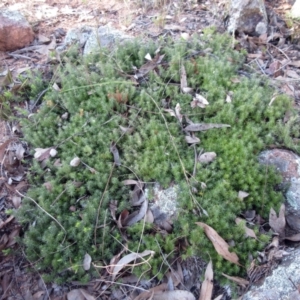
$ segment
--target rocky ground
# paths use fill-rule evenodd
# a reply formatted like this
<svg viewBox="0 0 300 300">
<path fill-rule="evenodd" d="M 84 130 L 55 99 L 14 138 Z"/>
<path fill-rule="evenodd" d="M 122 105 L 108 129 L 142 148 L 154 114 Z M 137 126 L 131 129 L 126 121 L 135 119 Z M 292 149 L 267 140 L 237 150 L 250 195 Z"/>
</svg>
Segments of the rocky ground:
<svg viewBox="0 0 300 300">
<path fill-rule="evenodd" d="M 63 49 L 66 45 L 66 34 L 69 39 L 71 31 L 77 28 L 81 29 L 80 37 L 84 37 L 81 32 L 89 32 L 89 28 L 109 25 L 126 36 L 156 39 L 160 37 L 187 38 L 195 33 L 201 33 L 205 27 L 215 25 L 221 33 L 226 31 L 229 8 L 226 1 L 174 1 L 170 3 L 166 1 L 101 1 L 93 0 L 81 1 L 23 0 L 3 0 L 0 4 L 0 9 L 19 10 L 26 18 L 34 30 L 34 39 L 31 44 L 20 49 L 0 52 L 0 81 L 2 92 L 4 87 L 19 88 L 17 76 L 28 70 L 40 69 L 47 77 L 52 65 L 59 61 L 59 56 L 52 55 L 55 49 Z M 0 249 L 2 253 L 0 257 L 0 299 L 88 299 L 92 299 L 92 294 L 101 299 L 125 299 L 125 292 L 136 284 L 133 278 L 124 279 L 120 288 L 111 292 L 111 282 L 97 280 L 83 287 L 75 282 L 62 287 L 51 284 L 46 285 L 38 271 L 28 272 L 27 267 L 34 268 L 34 262 L 28 262 L 25 256 L 15 240 L 23 231 L 13 217 L 6 214 L 7 209 L 20 207 L 21 197 L 15 191 L 26 190 L 26 166 L 14 162 L 9 165 L 12 182 L 7 182 L 7 176 L 0 169 Z M 266 1 L 267 11 L 270 23 L 268 32 L 259 36 L 241 34 L 235 38 L 237 49 L 247 49 L 248 53 L 246 65 L 258 73 L 271 79 L 272 84 L 277 88 L 279 93 L 286 93 L 294 99 L 294 106 L 298 108 L 300 97 L 300 28 L 299 21 L 293 21 L 287 15 L 293 3 L 281 0 L 276 1 Z M 27 144 L 18 140 L 21 132 L 17 121 L 8 122 L 5 117 L 5 108 L 0 97 L 0 104 L 2 109 L 0 125 L 0 157 L 3 165 L 7 152 L 18 152 L 21 158 L 28 151 Z M 204 267 L 202 262 L 196 259 L 185 264 L 184 269 L 196 274 L 203 273 Z M 148 286 L 146 281 L 138 285 L 143 290 L 156 287 L 157 281 Z M 199 290 L 200 286 L 197 278 L 193 278 L 194 288 Z M 82 41 L 82 51 L 84 52 L 86 39 Z M 11 255 L 11 249 L 15 250 L 18 255 Z M 9 108 L 15 113 L 17 109 L 13 106 Z M 36 99 L 32 99 L 33 103 L 38 100 L 39 94 Z M 225 292 L 220 289 L 216 294 Z M 8 144 L 13 148 L 7 149 Z M 298 287 L 295 283 L 294 291 Z"/>
</svg>

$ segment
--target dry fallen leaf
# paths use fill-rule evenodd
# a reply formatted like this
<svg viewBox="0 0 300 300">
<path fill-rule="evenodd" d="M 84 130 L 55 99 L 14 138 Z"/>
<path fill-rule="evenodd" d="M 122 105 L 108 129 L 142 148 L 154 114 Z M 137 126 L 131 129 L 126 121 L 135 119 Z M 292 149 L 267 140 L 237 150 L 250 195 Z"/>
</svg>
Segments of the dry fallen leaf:
<svg viewBox="0 0 300 300">
<path fill-rule="evenodd" d="M 170 109 L 164 109 L 164 111 L 168 112 L 170 115 L 176 117 L 176 114 L 174 110 Z"/>
<path fill-rule="evenodd" d="M 198 158 L 198 160 L 200 163 L 207 164 L 213 161 L 214 159 L 215 161 L 216 156 L 217 156 L 215 152 L 208 152 L 201 154 Z"/>
<path fill-rule="evenodd" d="M 143 77 L 149 73 L 151 71 L 156 68 L 158 64 L 160 64 L 163 59 L 165 55 L 159 55 L 159 53 L 157 53 L 155 57 L 150 61 L 147 62 L 147 63 L 140 67 L 140 68 L 136 74 L 134 76 L 135 79 L 139 79 Z"/>
<path fill-rule="evenodd" d="M 136 186 L 134 191 L 133 192 L 131 201 L 130 199 L 130 204 L 133 206 L 139 206 L 145 201 L 146 197 L 145 193 L 141 190 L 137 188 L 136 187 L 138 186 Z"/>
<path fill-rule="evenodd" d="M 175 107 L 175 113 L 177 118 L 180 122 L 181 124 L 182 120 L 182 114 L 180 113 L 181 109 L 180 105 L 178 102 Z"/>
<path fill-rule="evenodd" d="M 230 251 L 228 250 L 229 246 L 225 241 L 213 228 L 206 224 L 201 222 L 196 222 L 197 225 L 203 228 L 207 236 L 211 241 L 213 243 L 214 247 L 218 254 L 222 256 L 225 259 L 235 264 L 240 265 L 239 262 L 238 264 L 239 259 L 236 253 L 232 252 L 228 252 Z"/>
<path fill-rule="evenodd" d="M 296 61 L 292 61 L 288 64 L 293 66 L 299 68 L 300 68 L 300 60 Z"/>
<path fill-rule="evenodd" d="M 184 128 L 185 131 L 189 131 L 193 132 L 200 131 L 204 131 L 215 128 L 219 128 L 232 127 L 229 125 L 225 124 L 221 124 L 203 123 L 194 123 L 189 125 Z"/>
<path fill-rule="evenodd" d="M 273 75 L 274 77 L 278 77 L 280 75 L 281 69 L 281 63 L 277 60 L 276 60 L 270 64 L 269 67 L 269 74 Z"/>
<path fill-rule="evenodd" d="M 7 148 L 11 142 L 15 141 L 15 139 L 10 139 L 4 142 L 4 143 L 0 145 L 0 162 L 2 162 L 4 157 L 5 157 L 5 155 Z"/>
<path fill-rule="evenodd" d="M 43 298 L 42 297 L 45 293 L 45 291 L 39 291 L 32 295 L 33 297 L 33 299 L 37 299 L 37 300 L 41 298 L 42 300 Z"/>
<path fill-rule="evenodd" d="M 19 208 L 21 205 L 21 197 L 15 195 L 12 197 L 12 201 L 15 208 Z"/>
<path fill-rule="evenodd" d="M 137 185 L 141 188 L 143 187 L 143 183 L 139 181 L 130 179 L 126 179 L 128 180 L 124 180 L 122 183 L 125 185 Z"/>
<path fill-rule="evenodd" d="M 143 202 L 139 211 L 136 211 L 129 215 L 128 216 L 123 222 L 122 225 L 125 226 L 130 226 L 134 224 L 143 219 L 147 211 L 148 207 L 148 201 L 145 197 L 145 199 Z"/>
<path fill-rule="evenodd" d="M 193 91 L 193 89 L 189 87 L 188 86 L 187 81 L 187 77 L 185 68 L 183 64 L 182 63 L 181 70 L 180 83 L 181 91 L 186 94 L 194 92 Z"/>
<path fill-rule="evenodd" d="M 295 93 L 295 89 L 293 85 L 286 83 L 288 84 L 283 85 L 281 88 L 282 91 L 288 95 L 290 95 L 290 96 L 294 97 Z"/>
<path fill-rule="evenodd" d="M 183 64 L 182 63 L 181 70 L 180 83 L 181 91 L 185 92 L 184 91 L 183 89 L 188 87 L 187 81 L 187 77 L 185 68 Z"/>
<path fill-rule="evenodd" d="M 0 230 L 2 228 L 14 219 L 14 215 L 13 217 L 12 215 L 10 216 L 4 221 L 0 224 Z"/>
<path fill-rule="evenodd" d="M 126 251 L 126 247 L 122 247 L 124 248 L 117 254 L 111 258 L 109 265 L 107 268 L 107 270 L 110 274 L 113 273 L 113 270 L 116 265 L 119 261 L 122 254 Z"/>
<path fill-rule="evenodd" d="M 86 271 L 90 269 L 91 262 L 92 260 L 91 256 L 90 256 L 87 252 L 84 257 L 83 264 L 84 271 L 85 269 Z"/>
<path fill-rule="evenodd" d="M 134 190 L 131 193 L 131 197 L 130 204 L 133 206 L 137 206 L 141 205 L 144 201 L 146 197 L 146 196 L 143 190 L 144 184 L 145 183 L 140 182 L 136 182 L 138 183 L 134 186 Z"/>
<path fill-rule="evenodd" d="M 209 105 L 209 103 L 206 98 L 205 98 L 199 94 L 195 94 L 195 98 L 194 96 L 192 103 L 191 101 L 191 107 L 193 108 L 197 107 L 204 108 L 208 105 Z"/>
<path fill-rule="evenodd" d="M 286 70 L 286 72 L 285 72 L 287 76 L 295 79 L 299 79 L 300 77 L 298 73 L 296 71 L 292 70 Z"/>
<path fill-rule="evenodd" d="M 119 152 L 116 146 L 115 142 L 112 142 L 110 146 L 110 151 L 113 155 L 114 159 L 114 163 L 118 166 L 122 165 L 121 164 L 120 159 Z"/>
<path fill-rule="evenodd" d="M 146 250 L 141 253 L 135 253 L 133 252 L 125 256 L 119 261 L 117 265 L 115 265 L 112 274 L 112 281 L 114 281 L 116 276 L 117 276 L 121 269 L 122 269 L 127 266 L 131 262 L 144 257 L 150 255 L 150 257 L 148 260 L 155 254 L 155 252 L 150 250 Z"/>
<path fill-rule="evenodd" d="M 49 158 L 50 156 L 50 152 L 53 148 L 49 147 L 51 148 L 44 148 L 46 149 L 41 148 L 37 148 L 36 147 L 34 156 L 38 161 L 42 161 Z"/>
<path fill-rule="evenodd" d="M 223 273 L 221 274 L 230 280 L 245 288 L 249 285 L 249 281 L 244 279 L 245 278 L 243 278 L 232 276 L 227 275 Z"/>
<path fill-rule="evenodd" d="M 136 297 L 135 296 L 134 300 L 138 300 L 151 299 L 154 293 L 162 292 L 167 290 L 167 283 L 163 283 L 161 284 L 149 289 L 149 290 L 143 292 Z"/>
<path fill-rule="evenodd" d="M 242 200 L 250 195 L 248 193 L 243 191 L 239 191 L 238 194 L 238 198 Z"/>
<path fill-rule="evenodd" d="M 21 227 L 16 227 L 18 228 L 13 229 L 10 233 L 8 237 L 8 241 L 6 245 L 7 248 L 13 245 L 17 242 L 15 238 L 19 236 L 19 233 L 21 229 Z"/>
<path fill-rule="evenodd" d="M 126 219 L 127 218 L 129 214 L 128 210 L 123 210 L 120 214 L 117 222 L 118 228 L 123 228 L 123 224 Z"/>
<path fill-rule="evenodd" d="M 200 139 L 198 137 L 194 136 L 185 136 L 185 139 L 188 144 L 193 144 L 200 143 Z"/>
<path fill-rule="evenodd" d="M 245 227 L 245 233 L 247 237 L 251 237 L 255 239 L 257 239 L 257 237 L 254 231 L 246 226 Z M 241 218 L 236 218 L 235 220 L 236 224 L 238 224 L 243 221 Z"/>
<path fill-rule="evenodd" d="M 173 24 L 166 24 L 164 27 L 165 30 L 178 31 L 185 31 L 185 27 L 179 25 Z"/>
<path fill-rule="evenodd" d="M 296 241 L 294 242 L 300 241 L 300 233 L 287 237 L 285 237 L 285 239 L 291 241 Z"/>
<path fill-rule="evenodd" d="M 279 214 L 278 218 L 274 209 L 272 208 L 270 209 L 269 220 L 269 224 L 272 229 L 275 233 L 277 233 L 282 236 L 284 234 L 285 224 L 286 226 L 285 213 L 285 206 L 283 203 L 280 208 Z"/>
<path fill-rule="evenodd" d="M 16 156 L 18 160 L 22 160 L 24 157 L 25 150 L 22 144 L 20 143 L 18 143 L 15 150 Z"/>
<path fill-rule="evenodd" d="M 227 94 L 226 97 L 225 102 L 227 103 L 231 103 L 232 102 L 231 98 L 229 94 Z"/>
<path fill-rule="evenodd" d="M 127 127 L 119 126 L 119 127 L 123 133 L 126 133 L 131 134 L 133 132 L 134 128 L 132 127 Z"/>
<path fill-rule="evenodd" d="M 53 187 L 51 183 L 52 182 L 46 182 L 44 183 L 43 184 L 43 185 L 47 190 L 51 192 L 53 188 Z"/>
<path fill-rule="evenodd" d="M 187 40 L 191 37 L 190 36 L 188 33 L 184 32 L 182 33 L 181 34 L 181 38 L 185 40 Z"/>
<path fill-rule="evenodd" d="M 148 298 L 150 299 L 155 300 L 195 300 L 195 298 L 193 294 L 191 292 L 182 290 L 175 290 L 173 291 L 167 291 L 154 293 L 152 298 Z"/>
<path fill-rule="evenodd" d="M 67 300 L 95 300 L 95 297 L 89 294 L 86 290 L 82 289 L 75 289 L 68 292 L 67 296 Z"/>
<path fill-rule="evenodd" d="M 145 56 L 145 60 L 146 59 L 150 61 L 152 60 L 152 58 L 150 54 L 148 52 Z"/>
<path fill-rule="evenodd" d="M 52 87 L 54 90 L 59 92 L 61 90 L 57 83 L 54 83 L 52 86 Z"/>
<path fill-rule="evenodd" d="M 154 221 L 154 217 L 152 211 L 149 209 L 148 209 L 145 216 L 145 222 L 150 223 L 152 224 Z"/>
<path fill-rule="evenodd" d="M 199 300 L 211 300 L 213 287 L 213 273 L 212 262 L 211 259 L 207 266 L 205 273 L 205 277 L 201 287 L 201 290 Z"/>
</svg>

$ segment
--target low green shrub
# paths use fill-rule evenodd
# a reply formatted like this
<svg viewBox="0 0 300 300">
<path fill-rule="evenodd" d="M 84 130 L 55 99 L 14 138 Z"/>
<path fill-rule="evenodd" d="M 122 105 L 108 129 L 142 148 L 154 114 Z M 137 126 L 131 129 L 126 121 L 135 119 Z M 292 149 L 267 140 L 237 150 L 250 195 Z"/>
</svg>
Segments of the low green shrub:
<svg viewBox="0 0 300 300">
<path fill-rule="evenodd" d="M 26 226 L 24 241 L 28 258 L 41 270 L 47 271 L 46 279 L 60 282 L 77 279 L 85 281 L 97 273 L 93 266 L 88 272 L 83 269 L 83 259 L 86 253 L 90 254 L 94 263 L 103 266 L 126 245 L 130 251 L 137 252 L 151 250 L 156 252 L 150 262 L 133 269 L 138 274 L 157 275 L 160 279 L 168 267 L 164 259 L 170 262 L 179 252 L 183 258 L 195 255 L 213 259 L 215 271 L 235 275 L 245 273 L 245 269 L 226 261 L 218 255 L 202 230 L 195 222 L 204 222 L 211 226 L 227 241 L 235 241 L 231 250 L 237 253 L 242 265 L 246 266 L 249 252 L 254 255 L 266 245 L 270 237 L 258 233 L 258 239 L 245 238 L 243 227 L 235 225 L 235 218 L 247 209 L 253 209 L 266 218 L 271 207 L 277 209 L 283 196 L 272 188 L 281 180 L 273 169 L 260 166 L 257 159 L 258 154 L 272 144 L 283 145 L 283 115 L 292 110 L 291 99 L 279 94 L 269 106 L 274 91 L 265 80 L 254 75 L 242 76 L 237 73 L 243 67 L 244 55 L 231 49 L 231 39 L 225 35 L 208 34 L 187 42 L 183 40 L 142 44 L 138 41 L 127 43 L 111 51 L 104 49 L 92 56 L 82 59 L 75 56 L 66 56 L 53 82 L 61 89 L 50 88 L 44 97 L 38 112 L 22 120 L 24 138 L 35 148 L 56 147 L 58 155 L 41 163 L 33 160 L 28 177 L 30 187 L 17 214 L 19 221 Z M 153 182 L 159 182 L 165 189 L 173 182 L 179 185 L 178 206 L 178 217 L 173 226 L 173 231 L 165 236 L 150 224 L 138 223 L 120 231 L 113 220 L 109 206 L 112 199 L 117 201 L 117 218 L 124 209 L 134 211 L 129 202 L 130 188 L 121 182 L 127 179 L 143 180 L 149 188 Z M 165 111 L 162 102 L 168 102 L 171 109 L 180 104 L 182 113 L 195 123 L 217 123 L 230 124 L 231 128 L 221 128 L 195 133 L 202 141 L 195 146 L 197 151 L 216 152 L 217 158 L 210 164 L 197 164 L 196 175 L 192 176 L 195 161 L 194 148 L 186 143 L 182 126 L 178 120 Z M 153 57 L 159 45 L 164 56 L 161 66 L 150 72 L 137 86 L 132 79 L 133 67 L 139 68 L 146 62 L 144 57 L 149 52 Z M 185 66 L 189 86 L 208 99 L 209 105 L 205 108 L 191 108 L 192 95 L 180 92 L 181 65 Z M 112 142 L 116 143 L 120 155 L 121 165 L 114 165 L 110 146 Z M 79 157 L 83 163 L 76 167 L 69 166 L 73 157 Z M 124 134 L 119 126 L 134 128 L 132 134 Z M 237 197 L 240 189 L 250 195 L 242 200 Z M 224 101 L 229 93 L 232 102 Z M 206 183 L 206 189 L 201 188 L 201 183 Z"/>
</svg>

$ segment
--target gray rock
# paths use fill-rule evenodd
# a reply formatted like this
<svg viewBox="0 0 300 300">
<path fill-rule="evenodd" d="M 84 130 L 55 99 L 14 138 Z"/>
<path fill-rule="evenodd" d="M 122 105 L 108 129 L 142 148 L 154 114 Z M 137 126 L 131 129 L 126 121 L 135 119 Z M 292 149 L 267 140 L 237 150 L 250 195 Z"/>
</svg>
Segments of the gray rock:
<svg viewBox="0 0 300 300">
<path fill-rule="evenodd" d="M 279 149 L 274 149 L 272 150 L 263 151 L 260 155 L 259 158 L 260 163 L 268 165 L 274 165 L 281 174 L 283 178 L 283 187 L 287 187 L 287 190 L 285 194 L 286 200 L 286 219 L 289 225 L 292 229 L 300 232 L 300 157 L 291 151 Z"/>
<path fill-rule="evenodd" d="M 229 14 L 230 16 L 228 27 L 228 32 L 233 32 L 237 31 L 239 32 L 243 32 L 247 34 L 260 35 L 267 32 L 268 21 L 265 6 L 263 0 L 232 0 Z"/>
<path fill-rule="evenodd" d="M 95 51 L 102 47 L 109 47 L 118 42 L 121 42 L 130 39 L 131 37 L 118 30 L 114 29 L 109 26 L 100 26 L 97 30 L 93 29 L 86 42 L 84 49 L 83 54 L 86 55 Z"/>
<path fill-rule="evenodd" d="M 6 9 L 2 9 L 4 10 L 0 10 L 0 51 L 12 51 L 29 45 L 34 39 L 34 33 L 30 25 L 25 18 L 20 12 Z"/>
<path fill-rule="evenodd" d="M 82 49 L 85 45 L 88 38 L 94 29 L 93 27 L 85 26 L 81 28 L 74 28 L 68 31 L 64 40 L 64 43 L 56 48 L 56 51 L 61 52 L 67 49 L 67 46 L 69 46 L 73 44 L 79 44 L 79 45 Z"/>
<path fill-rule="evenodd" d="M 292 7 L 291 12 L 291 16 L 294 18 L 300 18 L 300 0 L 296 0 L 296 1 Z"/>
<path fill-rule="evenodd" d="M 250 291 L 243 296 L 242 300 L 262 300 L 266 299 L 273 300 L 296 300 L 299 295 L 295 294 L 296 286 L 300 285 L 300 274 L 299 270 L 300 258 L 300 249 L 299 248 L 295 249 L 288 249 L 289 255 L 285 257 L 280 265 L 273 271 L 271 275 L 266 278 L 264 282 L 261 286 L 253 286 Z"/>
</svg>

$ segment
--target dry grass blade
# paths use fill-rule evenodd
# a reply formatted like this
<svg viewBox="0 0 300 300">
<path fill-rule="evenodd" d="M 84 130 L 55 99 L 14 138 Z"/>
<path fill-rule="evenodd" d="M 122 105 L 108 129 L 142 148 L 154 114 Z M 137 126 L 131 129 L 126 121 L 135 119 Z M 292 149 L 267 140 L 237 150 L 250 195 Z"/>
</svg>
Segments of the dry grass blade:
<svg viewBox="0 0 300 300">
<path fill-rule="evenodd" d="M 212 262 L 211 259 L 207 266 L 205 273 L 205 278 L 202 284 L 201 289 L 199 300 L 211 300 L 213 287 L 213 273 Z"/>
<path fill-rule="evenodd" d="M 228 250 L 229 246 L 221 236 L 211 227 L 204 223 L 200 222 L 196 222 L 197 225 L 203 228 L 207 236 L 211 241 L 213 243 L 214 247 L 218 254 L 219 254 L 225 259 L 235 264 L 240 265 L 238 261 L 239 261 L 237 254 Z"/>
</svg>

